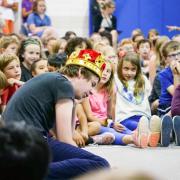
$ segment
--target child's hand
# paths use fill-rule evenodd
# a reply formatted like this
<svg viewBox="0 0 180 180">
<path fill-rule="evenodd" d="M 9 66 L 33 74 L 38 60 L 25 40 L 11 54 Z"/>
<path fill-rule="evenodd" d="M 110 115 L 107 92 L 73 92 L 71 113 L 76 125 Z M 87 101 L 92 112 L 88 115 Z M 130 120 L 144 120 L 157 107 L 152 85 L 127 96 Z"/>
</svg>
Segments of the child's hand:
<svg viewBox="0 0 180 180">
<path fill-rule="evenodd" d="M 83 138 L 79 132 L 75 130 L 73 134 L 73 139 L 75 142 L 79 147 L 85 147 L 85 142 Z"/>
<path fill-rule="evenodd" d="M 151 104 L 151 108 L 154 112 L 155 109 L 156 111 L 159 105 L 159 99 L 157 99 Z"/>
<path fill-rule="evenodd" d="M 174 61 L 171 62 L 170 66 L 172 71 L 174 75 L 180 75 L 180 62 L 174 60 Z"/>
<path fill-rule="evenodd" d="M 83 132 L 83 131 L 80 133 L 84 140 L 87 141 L 88 139 L 88 132 Z"/>
<path fill-rule="evenodd" d="M 123 125 L 117 122 L 115 122 L 113 126 L 113 127 L 117 132 L 121 132 L 125 129 Z"/>
<path fill-rule="evenodd" d="M 24 82 L 18 80 L 13 78 L 9 78 L 8 81 L 9 85 L 14 86 L 12 85 L 16 84 L 20 86 L 24 84 Z"/>
<path fill-rule="evenodd" d="M 9 78 L 8 80 L 8 84 L 11 86 L 15 85 L 13 84 L 16 83 L 16 79 L 12 78 Z"/>
</svg>

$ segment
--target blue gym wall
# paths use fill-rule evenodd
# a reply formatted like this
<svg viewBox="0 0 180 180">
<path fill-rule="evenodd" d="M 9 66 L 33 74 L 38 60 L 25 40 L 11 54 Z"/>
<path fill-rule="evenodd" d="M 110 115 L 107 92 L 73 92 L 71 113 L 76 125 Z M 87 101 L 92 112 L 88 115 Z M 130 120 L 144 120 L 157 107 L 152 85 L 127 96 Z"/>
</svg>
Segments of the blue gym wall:
<svg viewBox="0 0 180 180">
<path fill-rule="evenodd" d="M 133 29 L 138 28 L 142 29 L 142 30 L 146 36 L 147 34 L 149 29 L 153 28 L 157 29 L 159 33 L 163 35 L 167 35 L 171 37 L 176 34 L 180 33 L 180 32 L 175 31 L 171 32 L 168 32 L 166 25 L 175 25 L 180 26 L 180 0 L 115 0 L 116 4 L 115 16 L 117 17 L 117 29 L 123 31 L 119 38 L 120 39 L 130 36 Z M 89 31 L 91 35 L 92 29 L 91 22 L 91 18 L 90 16 Z M 91 0 L 89 0 L 90 3 Z"/>
</svg>

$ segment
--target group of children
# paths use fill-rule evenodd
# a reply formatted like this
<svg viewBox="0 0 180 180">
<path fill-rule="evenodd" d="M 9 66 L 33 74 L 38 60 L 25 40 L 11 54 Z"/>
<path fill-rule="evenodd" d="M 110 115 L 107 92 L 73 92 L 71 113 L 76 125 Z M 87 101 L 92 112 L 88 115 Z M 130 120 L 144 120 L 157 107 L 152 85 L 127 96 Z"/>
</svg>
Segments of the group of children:
<svg viewBox="0 0 180 180">
<path fill-rule="evenodd" d="M 3 112 L 13 93 L 27 81 L 36 76 L 43 73 L 55 71 L 64 66 L 66 59 L 74 50 L 78 51 L 81 49 L 93 49 L 97 50 L 103 54 L 106 60 L 106 66 L 102 74 L 102 78 L 96 87 L 91 92 L 88 97 L 84 98 L 81 103 L 77 105 L 76 116 L 76 129 L 74 132 L 74 141 L 81 147 L 88 143 L 107 144 L 114 144 L 119 145 L 134 144 L 144 148 L 149 145 L 153 147 L 157 146 L 161 136 L 161 143 L 164 147 L 169 145 L 172 130 L 175 129 L 173 135 L 177 141 L 177 145 L 179 145 L 179 114 L 173 117 L 170 112 L 171 108 L 172 98 L 175 90 L 179 85 L 179 78 L 180 46 L 178 41 L 171 41 L 167 38 L 157 36 L 154 40 L 144 38 L 135 43 L 130 39 L 124 39 L 120 42 L 116 52 L 114 48 L 110 46 L 107 36 L 102 36 L 95 32 L 89 40 L 85 38 L 75 37 L 66 40 L 66 46 L 64 50 L 60 50 L 61 42 L 54 38 L 47 39 L 44 43 L 37 37 L 29 38 L 22 40 L 16 35 L 2 36 L 0 39 L 0 50 L 2 54 L 0 57 L 0 69 L 4 74 L 2 78 L 4 82 L 3 90 L 1 94 L 1 109 Z M 133 36 L 132 39 L 136 36 L 144 36 L 139 32 Z M 4 75 L 6 76 L 7 82 L 4 81 Z M 177 102 L 174 108 L 178 109 Z M 155 75 L 151 72 L 155 70 Z M 54 134 L 51 130 L 50 134 Z"/>
<path fill-rule="evenodd" d="M 149 36 L 153 39 L 146 39 L 141 32 L 138 30 L 133 32 L 132 38 L 124 39 L 119 43 L 116 49 L 111 46 L 110 35 L 106 31 L 104 34 L 94 33 L 89 39 L 76 36 L 72 31 L 72 36 L 60 38 L 60 40 L 54 37 L 46 37 L 42 40 L 36 36 L 28 38 L 22 39 L 15 34 L 9 35 L 2 35 L 0 39 L 0 97 L 2 116 L 7 121 L 11 121 L 14 119 L 26 119 L 27 124 L 33 124 L 49 140 L 47 140 L 54 153 L 57 155 L 54 140 L 54 138 L 72 145 L 83 147 L 88 144 L 125 145 L 132 144 L 141 148 L 162 146 L 167 147 L 175 139 L 175 145 L 180 145 L 180 50 L 180 42 L 164 37 L 158 36 L 156 31 L 152 30 Z M 69 122 L 62 122 L 60 124 L 52 122 L 61 115 L 65 119 L 74 116 L 75 118 Z M 75 106 L 66 99 L 74 99 L 72 87 L 75 89 Z M 63 128 L 70 125 L 72 124 L 73 129 L 72 133 L 68 128 L 66 134 Z M 53 176 L 53 171 L 58 165 L 52 164 L 50 176 Z M 92 62 L 102 66 L 100 70 L 91 65 Z M 78 69 L 75 65 L 88 67 L 90 72 L 82 68 Z M 91 71 L 95 71 L 96 75 L 101 78 L 92 77 Z M 106 161 L 101 159 L 103 166 L 108 166 Z M 62 73 L 61 78 L 54 72 Z M 70 81 L 72 85 L 66 84 L 66 80 Z M 61 102 L 55 101 L 62 98 Z M 72 114 L 67 111 L 72 109 Z M 83 64 L 84 60 L 89 62 Z M 104 63 L 101 63 L 102 58 Z"/>
</svg>

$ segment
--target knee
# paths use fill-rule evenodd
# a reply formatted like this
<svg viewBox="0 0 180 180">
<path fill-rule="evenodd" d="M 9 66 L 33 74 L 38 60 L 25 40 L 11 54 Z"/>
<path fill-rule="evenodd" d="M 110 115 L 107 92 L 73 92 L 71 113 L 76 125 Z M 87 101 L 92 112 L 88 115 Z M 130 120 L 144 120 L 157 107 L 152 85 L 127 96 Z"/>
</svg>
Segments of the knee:
<svg viewBox="0 0 180 180">
<path fill-rule="evenodd" d="M 100 132 L 101 124 L 98 122 L 92 122 L 89 124 L 89 128 L 91 128 L 95 134 L 98 134 Z"/>
</svg>

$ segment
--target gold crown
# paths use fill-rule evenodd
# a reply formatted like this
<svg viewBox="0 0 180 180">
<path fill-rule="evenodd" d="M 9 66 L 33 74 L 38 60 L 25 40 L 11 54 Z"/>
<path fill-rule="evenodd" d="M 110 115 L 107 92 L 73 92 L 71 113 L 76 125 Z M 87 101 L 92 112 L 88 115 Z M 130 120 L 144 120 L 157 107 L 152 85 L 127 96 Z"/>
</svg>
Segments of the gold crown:
<svg viewBox="0 0 180 180">
<path fill-rule="evenodd" d="M 104 57 L 98 52 L 90 49 L 86 49 L 84 50 L 76 51 L 71 54 L 66 63 L 66 65 L 77 65 L 85 67 L 89 69 L 95 73 L 101 78 L 102 72 L 106 66 Z"/>
</svg>

